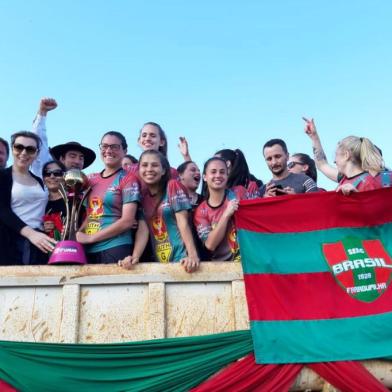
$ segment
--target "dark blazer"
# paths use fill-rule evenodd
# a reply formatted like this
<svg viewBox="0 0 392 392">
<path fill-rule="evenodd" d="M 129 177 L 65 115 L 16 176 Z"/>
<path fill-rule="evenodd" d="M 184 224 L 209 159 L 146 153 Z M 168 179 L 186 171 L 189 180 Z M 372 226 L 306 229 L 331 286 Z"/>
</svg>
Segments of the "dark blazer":
<svg viewBox="0 0 392 392">
<path fill-rule="evenodd" d="M 12 167 L 8 167 L 8 168 L 0 170 L 0 265 L 10 265 L 21 264 L 21 262 L 15 259 L 14 251 L 16 240 L 20 235 L 20 231 L 27 225 L 11 210 L 11 195 L 13 182 L 12 173 Z M 42 180 L 30 172 L 31 175 L 36 179 L 44 190 L 44 186 Z"/>
</svg>

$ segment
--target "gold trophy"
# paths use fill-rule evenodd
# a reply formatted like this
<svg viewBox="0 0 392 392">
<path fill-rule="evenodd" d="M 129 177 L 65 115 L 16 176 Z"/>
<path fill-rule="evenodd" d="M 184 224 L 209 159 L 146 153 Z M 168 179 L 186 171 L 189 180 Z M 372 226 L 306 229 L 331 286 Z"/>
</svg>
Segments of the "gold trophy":
<svg viewBox="0 0 392 392">
<path fill-rule="evenodd" d="M 49 260 L 48 264 L 86 264 L 87 262 L 83 246 L 76 241 L 76 233 L 79 227 L 79 219 L 81 207 L 88 194 L 91 189 L 88 184 L 88 178 L 84 173 L 77 169 L 69 169 L 64 175 L 64 184 L 61 182 L 59 191 L 66 205 L 66 214 L 64 226 L 61 236 L 61 241 L 58 242 Z"/>
</svg>

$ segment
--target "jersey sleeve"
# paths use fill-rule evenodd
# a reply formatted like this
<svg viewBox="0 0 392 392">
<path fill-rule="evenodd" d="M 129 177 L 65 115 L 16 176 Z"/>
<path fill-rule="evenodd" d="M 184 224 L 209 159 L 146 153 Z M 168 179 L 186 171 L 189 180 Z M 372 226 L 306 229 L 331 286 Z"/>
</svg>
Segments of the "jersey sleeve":
<svg viewBox="0 0 392 392">
<path fill-rule="evenodd" d="M 170 170 L 171 175 L 171 179 L 175 180 L 179 180 L 179 175 L 178 171 L 174 168 L 171 167 Z"/>
<path fill-rule="evenodd" d="M 176 180 L 170 180 L 167 187 L 167 194 L 170 205 L 174 212 L 178 212 L 184 210 L 191 210 L 191 204 L 186 190 L 183 185 Z"/>
<path fill-rule="evenodd" d="M 39 152 L 38 156 L 33 162 L 31 166 L 31 171 L 38 177 L 42 178 L 42 169 L 44 164 L 49 161 L 53 159 L 49 151 L 47 135 L 46 130 L 46 117 L 39 114 L 38 113 L 33 122 L 31 131 L 35 134 L 40 137 L 42 143 Z"/>
<path fill-rule="evenodd" d="M 387 170 L 383 171 L 376 176 L 375 179 L 379 183 L 380 187 L 384 188 L 387 187 L 391 187 L 392 185 L 392 172 Z"/>
<path fill-rule="evenodd" d="M 121 188 L 123 204 L 131 203 L 134 202 L 138 203 L 141 199 L 140 185 L 138 179 L 134 174 L 130 172 L 126 172 L 125 176 L 122 179 L 120 183 L 120 188 Z"/>
<path fill-rule="evenodd" d="M 139 205 L 136 212 L 136 220 L 141 220 L 145 221 L 146 220 L 145 218 L 144 211 L 141 205 Z"/>
<path fill-rule="evenodd" d="M 357 190 L 362 192 L 363 191 L 367 191 L 372 190 L 379 189 L 383 186 L 382 185 L 378 178 L 374 178 L 373 176 L 369 174 L 357 185 Z"/>
<path fill-rule="evenodd" d="M 318 190 L 316 182 L 311 178 L 305 175 L 305 179 L 303 184 L 304 190 L 305 193 L 312 192 L 317 192 Z"/>
<path fill-rule="evenodd" d="M 206 203 L 204 202 L 198 206 L 194 214 L 194 220 L 193 222 L 199 237 L 203 243 L 207 240 L 209 234 L 212 230 L 212 226 L 208 216 L 208 214 L 205 207 L 206 207 Z"/>
<path fill-rule="evenodd" d="M 254 181 L 250 181 L 247 188 L 248 197 L 246 198 L 250 199 L 254 199 L 262 196 L 259 188 L 256 182 Z"/>
<path fill-rule="evenodd" d="M 228 200 L 234 200 L 232 199 L 243 200 L 249 199 L 251 198 L 248 191 L 245 187 L 238 185 L 240 186 L 236 186 L 228 190 L 227 195 Z"/>
<path fill-rule="evenodd" d="M 89 186 L 93 187 L 99 181 L 100 175 L 99 173 L 91 173 L 87 175 L 88 183 Z"/>
<path fill-rule="evenodd" d="M 127 170 L 127 171 L 136 175 L 138 174 L 139 164 L 137 163 L 133 163 L 135 164 L 130 165 Z"/>
</svg>

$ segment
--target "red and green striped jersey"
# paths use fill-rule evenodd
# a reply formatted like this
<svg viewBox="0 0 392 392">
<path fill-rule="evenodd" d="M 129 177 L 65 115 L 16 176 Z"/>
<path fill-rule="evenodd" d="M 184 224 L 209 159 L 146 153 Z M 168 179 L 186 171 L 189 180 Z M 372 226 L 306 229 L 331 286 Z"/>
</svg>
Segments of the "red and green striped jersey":
<svg viewBox="0 0 392 392">
<path fill-rule="evenodd" d="M 242 201 L 236 219 L 252 333 L 257 363 L 297 363 L 368 359 L 392 355 L 392 290 L 390 286 L 392 267 L 392 210 L 391 206 L 392 188 L 386 188 L 374 191 L 361 192 L 345 196 L 341 193 L 329 192 L 285 196 L 274 198 Z"/>
</svg>

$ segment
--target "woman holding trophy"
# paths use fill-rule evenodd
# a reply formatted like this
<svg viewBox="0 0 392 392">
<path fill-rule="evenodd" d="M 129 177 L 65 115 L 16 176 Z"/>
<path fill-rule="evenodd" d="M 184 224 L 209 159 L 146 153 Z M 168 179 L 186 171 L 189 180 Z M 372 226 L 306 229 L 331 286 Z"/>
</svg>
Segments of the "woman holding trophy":
<svg viewBox="0 0 392 392">
<path fill-rule="evenodd" d="M 1 259 L 0 264 L 9 265 L 47 264 L 47 253 L 54 249 L 56 241 L 43 233 L 42 221 L 48 197 L 41 179 L 29 171 L 31 165 L 38 155 L 41 144 L 41 140 L 36 134 L 25 131 L 21 131 L 12 135 L 11 140 L 13 159 L 13 165 L 5 170 L 0 171 L 0 239 Z"/>
<path fill-rule="evenodd" d="M 99 145 L 104 168 L 101 172 L 89 175 L 89 183 L 91 190 L 87 199 L 87 216 L 81 228 L 76 235 L 77 241 L 85 245 L 88 259 L 88 263 L 116 263 L 121 259 L 131 254 L 133 265 L 137 262 L 148 240 L 148 230 L 145 222 L 141 219 L 137 224 L 136 220 L 140 196 L 140 188 L 139 183 L 135 175 L 126 171 L 122 167 L 122 160 L 127 152 L 127 143 L 125 137 L 120 132 L 110 131 L 103 136 Z M 132 236 L 131 229 L 137 225 L 135 246 Z"/>
</svg>

